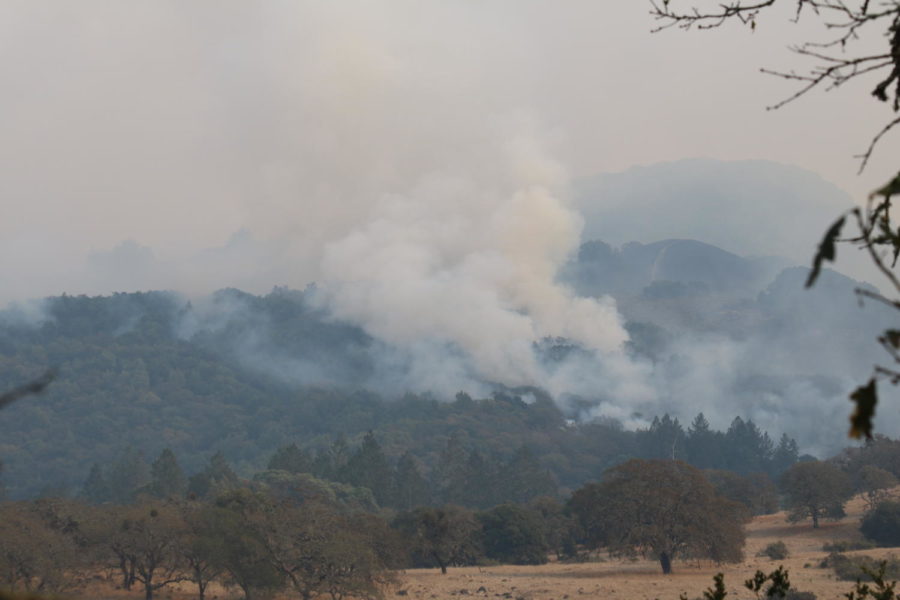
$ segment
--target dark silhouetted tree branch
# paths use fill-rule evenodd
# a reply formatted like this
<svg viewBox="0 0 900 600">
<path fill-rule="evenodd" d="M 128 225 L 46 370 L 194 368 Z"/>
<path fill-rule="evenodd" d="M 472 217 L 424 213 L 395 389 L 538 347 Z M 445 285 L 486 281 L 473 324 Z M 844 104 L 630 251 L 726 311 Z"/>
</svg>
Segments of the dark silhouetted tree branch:
<svg viewBox="0 0 900 600">
<path fill-rule="evenodd" d="M 765 73 L 799 82 L 800 88 L 788 97 L 768 107 L 775 110 L 815 89 L 834 89 L 865 74 L 879 73 L 879 80 L 871 95 L 883 102 L 889 102 L 893 113 L 900 112 L 900 2 L 893 0 L 872 3 L 868 0 L 847 1 L 843 0 L 792 0 L 796 6 L 794 20 L 798 21 L 811 13 L 832 36 L 824 42 L 804 41 L 789 47 L 794 53 L 814 61 L 813 67 L 804 72 L 761 69 Z M 730 21 L 736 20 L 755 30 L 760 12 L 775 6 L 776 0 L 749 2 L 737 0 L 727 3 L 702 3 L 710 8 L 694 6 L 679 8 L 687 3 L 670 0 L 650 0 L 652 16 L 661 23 L 654 31 L 677 27 L 685 30 L 717 28 Z M 864 38 L 872 38 L 875 27 L 885 35 L 885 48 L 881 53 L 854 53 L 855 43 Z M 900 118 L 888 119 L 885 126 L 873 136 L 867 148 L 859 155 L 861 171 L 865 168 L 879 140 L 900 123 Z"/>
<path fill-rule="evenodd" d="M 874 98 L 889 105 L 892 114 L 880 130 L 874 134 L 865 150 L 856 156 L 860 161 L 859 172 L 864 170 L 881 140 L 900 124 L 900 42 L 900 0 L 790 0 L 794 5 L 793 20 L 816 19 L 830 35 L 824 42 L 803 41 L 790 47 L 791 51 L 814 62 L 806 72 L 762 69 L 762 72 L 796 82 L 799 86 L 795 93 L 767 108 L 777 109 L 817 89 L 832 90 L 864 75 L 875 74 L 878 81 L 871 93 Z M 837 220 L 825 234 L 814 257 L 807 288 L 814 284 L 824 263 L 835 261 L 837 243 L 849 243 L 865 250 L 873 263 L 892 289 L 887 295 L 864 289 L 856 290 L 860 300 L 873 300 L 900 310 L 900 280 L 895 271 L 900 251 L 900 228 L 891 217 L 892 197 L 900 194 L 900 173 L 893 180 L 871 194 L 865 206 L 853 208 Z M 660 0 L 650 0 L 651 14 L 660 24 L 655 28 L 656 32 L 675 27 L 685 30 L 716 28 L 735 20 L 755 31 L 759 15 L 777 5 L 784 6 L 789 0 L 732 0 L 728 2 Z M 874 365 L 872 378 L 849 396 L 856 406 L 851 418 L 850 436 L 871 438 L 877 401 L 877 381 L 885 379 L 895 385 L 900 384 L 900 329 L 888 329 L 877 339 L 894 363 L 892 367 Z M 859 41 L 880 35 L 885 39 L 882 51 L 860 50 Z M 846 238 L 839 237 L 849 215 L 857 234 Z"/>
</svg>

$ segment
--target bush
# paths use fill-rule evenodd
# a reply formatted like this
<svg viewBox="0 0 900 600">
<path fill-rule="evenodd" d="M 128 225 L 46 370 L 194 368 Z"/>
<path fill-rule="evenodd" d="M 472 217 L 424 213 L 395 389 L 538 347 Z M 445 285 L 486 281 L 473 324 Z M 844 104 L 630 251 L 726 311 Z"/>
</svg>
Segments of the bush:
<svg viewBox="0 0 900 600">
<path fill-rule="evenodd" d="M 783 541 L 778 541 L 769 544 L 756 555 L 761 557 L 764 556 L 774 560 L 781 560 L 785 559 L 790 555 L 787 546 Z"/>
<path fill-rule="evenodd" d="M 875 546 L 872 542 L 866 541 L 834 540 L 830 542 L 826 542 L 822 547 L 822 550 L 831 553 L 840 553 L 857 550 L 865 550 L 874 548 Z"/>
<path fill-rule="evenodd" d="M 482 525 L 484 550 L 487 558 L 504 563 L 527 565 L 543 564 L 547 562 L 549 549 L 543 534 L 541 514 L 514 504 L 504 504 L 479 514 L 478 518 Z"/>
<path fill-rule="evenodd" d="M 784 600 L 817 600 L 816 596 L 813 592 L 793 590 L 789 590 Z"/>
<path fill-rule="evenodd" d="M 862 521 L 860 529 L 864 536 L 881 545 L 888 546 L 900 546 L 900 502 L 894 501 L 883 501 L 874 509 L 867 514 Z"/>
<path fill-rule="evenodd" d="M 892 557 L 882 561 L 867 555 L 859 555 L 851 557 L 841 554 L 832 554 L 823 561 L 823 566 L 830 566 L 834 571 L 838 579 L 852 581 L 859 579 L 865 581 L 871 581 L 871 577 L 865 573 L 864 569 L 871 571 L 877 571 L 882 562 L 885 562 L 885 579 L 895 579 L 900 577 L 900 559 Z"/>
</svg>

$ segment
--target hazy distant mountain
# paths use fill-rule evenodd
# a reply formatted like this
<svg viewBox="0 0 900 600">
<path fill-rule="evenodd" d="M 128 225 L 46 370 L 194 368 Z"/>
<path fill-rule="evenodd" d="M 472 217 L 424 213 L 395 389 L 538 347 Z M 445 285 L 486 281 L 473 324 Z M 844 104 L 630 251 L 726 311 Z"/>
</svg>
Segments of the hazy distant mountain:
<svg viewBox="0 0 900 600">
<path fill-rule="evenodd" d="M 580 248 L 576 259 L 566 267 L 562 277 L 582 295 L 612 294 L 617 296 L 635 294 L 656 282 L 677 282 L 704 287 L 708 290 L 731 295 L 755 294 L 789 263 L 786 259 L 749 259 L 733 254 L 715 246 L 694 240 L 676 239 L 646 244 L 630 242 L 617 249 L 602 241 L 595 240 L 584 243 Z"/>
<path fill-rule="evenodd" d="M 603 174 L 581 180 L 576 187 L 577 206 L 585 218 L 584 240 L 600 239 L 617 246 L 636 240 L 644 242 L 670 238 L 685 238 L 701 240 L 743 255 L 774 255 L 787 257 L 798 264 L 807 264 L 818 241 L 830 222 L 854 203 L 848 194 L 811 171 L 768 161 L 723 161 L 707 159 L 692 159 L 632 168 L 619 173 Z"/>
<path fill-rule="evenodd" d="M 893 316 L 889 309 L 871 302 L 862 308 L 855 290 L 859 288 L 876 289 L 827 268 L 813 289 L 803 287 L 809 268 L 791 265 L 787 259 L 773 257 L 765 259 L 739 256 L 712 245 L 694 240 L 667 240 L 646 244 L 629 242 L 617 248 L 603 241 L 594 240 L 582 244 L 576 258 L 567 265 L 560 277 L 579 294 L 589 296 L 608 294 L 616 298 L 618 309 L 631 324 L 653 325 L 670 334 L 722 334 L 739 341 L 753 340 L 756 344 L 769 346 L 772 353 L 789 352 L 791 364 L 803 363 L 803 372 L 846 372 L 863 370 L 881 358 L 874 340 Z"/>
</svg>

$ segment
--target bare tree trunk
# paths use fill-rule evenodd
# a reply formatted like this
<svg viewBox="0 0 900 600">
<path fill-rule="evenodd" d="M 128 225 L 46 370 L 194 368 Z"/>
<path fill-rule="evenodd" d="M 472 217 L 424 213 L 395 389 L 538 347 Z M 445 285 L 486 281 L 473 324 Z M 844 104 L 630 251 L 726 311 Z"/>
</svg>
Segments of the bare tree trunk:
<svg viewBox="0 0 900 600">
<path fill-rule="evenodd" d="M 667 552 L 660 552 L 659 558 L 663 574 L 672 574 L 671 558 Z"/>
</svg>

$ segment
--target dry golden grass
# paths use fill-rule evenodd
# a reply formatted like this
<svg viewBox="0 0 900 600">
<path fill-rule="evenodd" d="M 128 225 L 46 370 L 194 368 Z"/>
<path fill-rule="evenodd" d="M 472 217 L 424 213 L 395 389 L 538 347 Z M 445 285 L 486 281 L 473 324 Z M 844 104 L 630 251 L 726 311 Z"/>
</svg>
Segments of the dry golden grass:
<svg viewBox="0 0 900 600">
<path fill-rule="evenodd" d="M 701 597 L 701 591 L 711 586 L 713 575 L 723 571 L 730 598 L 737 600 L 756 598 L 742 583 L 758 570 L 769 572 L 783 564 L 789 571 L 792 584 L 801 591 L 811 591 L 821 600 L 842 598 L 851 586 L 850 582 L 836 580 L 832 570 L 817 566 L 829 554 L 821 549 L 824 543 L 834 540 L 863 540 L 857 529 L 864 508 L 861 500 L 854 500 L 847 505 L 848 517 L 838 522 L 824 521 L 817 531 L 809 523 L 787 524 L 785 512 L 758 517 L 747 527 L 747 543 L 744 563 L 724 566 L 678 562 L 674 565 L 675 573 L 668 576 L 661 575 L 658 563 L 647 561 L 613 561 L 578 564 L 551 564 L 532 567 L 509 566 L 453 568 L 443 577 L 437 569 L 418 569 L 405 571 L 400 588 L 410 600 L 462 600 L 467 597 L 501 600 L 505 598 L 531 600 L 578 600 L 584 598 L 608 598 L 626 600 L 677 600 L 682 592 L 690 598 Z M 770 543 L 781 540 L 787 545 L 791 556 L 781 562 L 755 556 Z M 892 549 L 872 549 L 859 552 L 877 557 L 889 555 Z"/>
<path fill-rule="evenodd" d="M 412 569 L 399 574 L 399 585 L 386 592 L 386 600 L 548 600 L 616 599 L 621 600 L 677 600 L 682 592 L 690 598 L 700 597 L 703 590 L 711 586 L 713 574 L 724 572 L 730 600 L 749 600 L 755 598 L 742 584 L 758 570 L 769 572 L 783 564 L 790 572 L 790 578 L 796 589 L 814 592 L 819 600 L 841 599 L 851 586 L 850 582 L 837 580 L 830 568 L 819 568 L 819 563 L 828 555 L 821 547 L 832 540 L 862 541 L 858 528 L 863 509 L 862 500 L 852 500 L 847 507 L 848 517 L 838 522 L 823 521 L 819 530 L 814 530 L 809 522 L 788 524 L 784 513 L 756 517 L 748 526 L 744 563 L 719 566 L 714 564 L 675 562 L 675 574 L 667 576 L 661 574 L 658 563 L 649 561 L 610 560 L 579 564 L 552 563 L 541 566 L 507 566 L 451 568 L 446 576 L 437 569 Z M 103 580 L 96 580 L 78 597 L 93 600 L 121 600 L 142 598 L 141 590 L 126 592 Z M 184 583 L 157 592 L 156 597 L 162 600 L 186 600 L 196 598 L 196 589 L 192 584 Z M 781 540 L 787 545 L 790 555 L 785 561 L 775 561 L 755 555 L 768 544 Z M 212 586 L 207 595 L 208 600 L 235 600 L 242 597 L 238 590 L 227 590 L 219 586 Z M 900 553 L 899 549 L 871 549 L 857 552 L 879 557 Z"/>
</svg>

